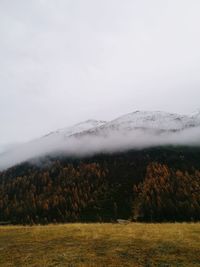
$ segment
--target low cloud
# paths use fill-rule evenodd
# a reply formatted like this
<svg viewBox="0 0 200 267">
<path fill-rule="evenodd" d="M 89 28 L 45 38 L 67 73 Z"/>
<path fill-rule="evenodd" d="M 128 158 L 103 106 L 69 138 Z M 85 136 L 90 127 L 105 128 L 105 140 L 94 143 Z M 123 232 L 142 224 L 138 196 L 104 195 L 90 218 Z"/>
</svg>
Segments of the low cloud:
<svg viewBox="0 0 200 267">
<path fill-rule="evenodd" d="M 93 155 L 99 153 L 110 153 L 126 151 L 133 149 L 141 149 L 151 147 L 169 145 L 173 145 L 200 146 L 200 127 L 196 127 L 194 128 L 187 129 L 177 132 L 160 132 L 153 130 L 137 129 L 130 132 L 119 132 L 111 130 L 111 131 L 103 134 L 87 133 L 79 134 L 69 137 L 65 137 L 61 135 L 55 135 L 41 138 L 25 144 L 20 145 L 0 155 L 0 169 L 2 170 L 20 163 L 43 157 L 47 155 L 53 155 L 60 154 L 66 156 L 70 156 L 83 157 Z"/>
</svg>

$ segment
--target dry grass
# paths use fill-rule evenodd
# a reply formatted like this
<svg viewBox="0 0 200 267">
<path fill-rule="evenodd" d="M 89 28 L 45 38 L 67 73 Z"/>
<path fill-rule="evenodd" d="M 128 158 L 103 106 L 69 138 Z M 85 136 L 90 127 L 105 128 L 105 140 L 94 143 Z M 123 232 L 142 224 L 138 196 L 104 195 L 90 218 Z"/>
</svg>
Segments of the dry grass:
<svg viewBox="0 0 200 267">
<path fill-rule="evenodd" d="M 119 267 L 130 266 L 136 267 L 143 266 L 158 266 L 162 267 L 177 266 L 200 266 L 200 224 L 142 224 L 134 223 L 125 225 L 113 224 L 76 224 L 54 225 L 29 227 L 17 226 L 8 226 L 0 227 L 0 266 L 4 267 L 19 266 L 41 267 L 46 266 L 103 266 L 115 266 Z"/>
</svg>

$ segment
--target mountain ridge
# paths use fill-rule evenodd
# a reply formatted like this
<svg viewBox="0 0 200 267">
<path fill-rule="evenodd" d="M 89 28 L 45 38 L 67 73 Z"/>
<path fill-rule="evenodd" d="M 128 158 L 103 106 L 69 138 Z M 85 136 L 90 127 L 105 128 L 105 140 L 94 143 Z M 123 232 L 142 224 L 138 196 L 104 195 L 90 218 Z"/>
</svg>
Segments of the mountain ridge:
<svg viewBox="0 0 200 267">
<path fill-rule="evenodd" d="M 98 120 L 92 119 L 84 121 L 68 127 L 62 128 L 36 139 L 18 146 L 14 149 L 0 155 L 0 169 L 7 168 L 24 161 L 59 152 L 78 155 L 86 155 L 90 152 L 94 154 L 100 152 L 118 151 L 127 150 L 135 148 L 141 148 L 160 145 L 164 144 L 169 145 L 182 144 L 180 145 L 200 144 L 199 134 L 200 132 L 200 111 L 187 115 L 181 115 L 176 113 L 172 113 L 159 111 L 137 111 L 139 110 L 123 115 L 113 120 L 109 121 Z"/>
</svg>

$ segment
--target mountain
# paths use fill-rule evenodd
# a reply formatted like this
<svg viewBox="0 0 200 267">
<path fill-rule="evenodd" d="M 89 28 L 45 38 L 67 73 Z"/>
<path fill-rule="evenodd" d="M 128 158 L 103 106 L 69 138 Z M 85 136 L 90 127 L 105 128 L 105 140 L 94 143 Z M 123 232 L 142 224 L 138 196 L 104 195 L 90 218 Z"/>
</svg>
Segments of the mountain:
<svg viewBox="0 0 200 267">
<path fill-rule="evenodd" d="M 26 143 L 21 143 L 20 145 L 16 145 L 14 149 L 11 148 L 1 154 L 0 155 L 0 169 L 3 169 L 25 161 L 40 157 L 62 150 L 62 148 L 67 142 L 68 137 L 81 132 L 94 128 L 101 126 L 106 123 L 105 121 L 87 120 L 87 121 L 76 124 L 72 126 L 57 130 L 49 133 L 39 138 Z"/>
<path fill-rule="evenodd" d="M 182 115 L 164 112 L 158 111 L 136 111 L 125 115 L 106 123 L 99 127 L 93 128 L 83 132 L 76 135 L 82 136 L 87 134 L 106 135 L 117 133 L 127 134 L 131 132 L 135 132 L 136 130 L 140 130 L 147 131 L 150 133 L 154 132 L 157 133 L 163 133 L 183 131 L 188 129 L 192 129 L 200 126 L 200 112 L 196 112 L 190 115 Z"/>
<path fill-rule="evenodd" d="M 136 111 L 131 113 L 127 114 L 108 122 L 104 121 L 90 120 L 85 121 L 70 127 L 64 128 L 50 133 L 42 137 L 16 147 L 0 155 L 0 167 L 1 169 L 9 167 L 24 161 L 38 158 L 43 156 L 63 153 L 64 155 L 86 156 L 91 154 L 116 152 L 161 145 L 200 145 L 200 111 L 187 115 L 182 115 L 158 111 Z"/>
<path fill-rule="evenodd" d="M 122 116 L 114 120 L 109 123 L 108 124 L 109 127 L 116 127 L 120 129 L 129 130 L 131 130 L 137 128 L 155 129 L 169 131 L 174 131 L 183 130 L 187 128 L 194 127 L 196 127 L 200 125 L 200 113 L 198 113 L 191 115 L 182 115 L 164 112 L 158 111 L 151 112 L 147 111 L 136 111 L 123 116 Z"/>
<path fill-rule="evenodd" d="M 52 132 L 44 136 L 43 138 L 55 137 L 62 136 L 60 137 L 64 138 L 68 137 L 74 134 L 89 130 L 90 129 L 98 127 L 103 125 L 107 122 L 106 121 L 102 121 L 94 120 L 91 119 L 84 122 L 79 123 L 72 126 L 57 130 L 58 131 Z"/>
<path fill-rule="evenodd" d="M 200 112 L 196 112 L 189 115 L 181 115 L 157 111 L 153 112 L 143 111 L 136 111 L 108 122 L 91 120 L 52 132 L 42 137 L 14 148 L 0 155 L 0 165 L 2 169 L 0 173 L 0 221 L 21 224 L 27 224 L 61 222 L 80 222 L 99 221 L 113 222 L 119 218 L 137 221 L 159 222 L 166 221 L 200 221 Z"/>
</svg>

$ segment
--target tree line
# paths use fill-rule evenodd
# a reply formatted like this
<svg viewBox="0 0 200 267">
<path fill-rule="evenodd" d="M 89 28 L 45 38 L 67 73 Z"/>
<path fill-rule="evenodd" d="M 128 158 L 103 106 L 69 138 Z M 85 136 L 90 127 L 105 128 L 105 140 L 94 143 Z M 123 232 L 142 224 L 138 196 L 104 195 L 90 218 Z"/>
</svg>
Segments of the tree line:
<svg viewBox="0 0 200 267">
<path fill-rule="evenodd" d="M 61 222 L 89 222 L 93 221 L 100 222 L 105 222 L 115 221 L 119 218 L 137 221 L 196 221 L 200 219 L 200 181 L 199 150 L 175 149 L 160 148 L 109 155 L 101 155 L 84 159 L 75 159 L 61 158 L 53 159 L 49 162 L 40 166 L 28 163 L 21 164 L 0 173 L 0 222 L 4 222 L 8 221 L 14 224 L 41 224 Z"/>
</svg>

